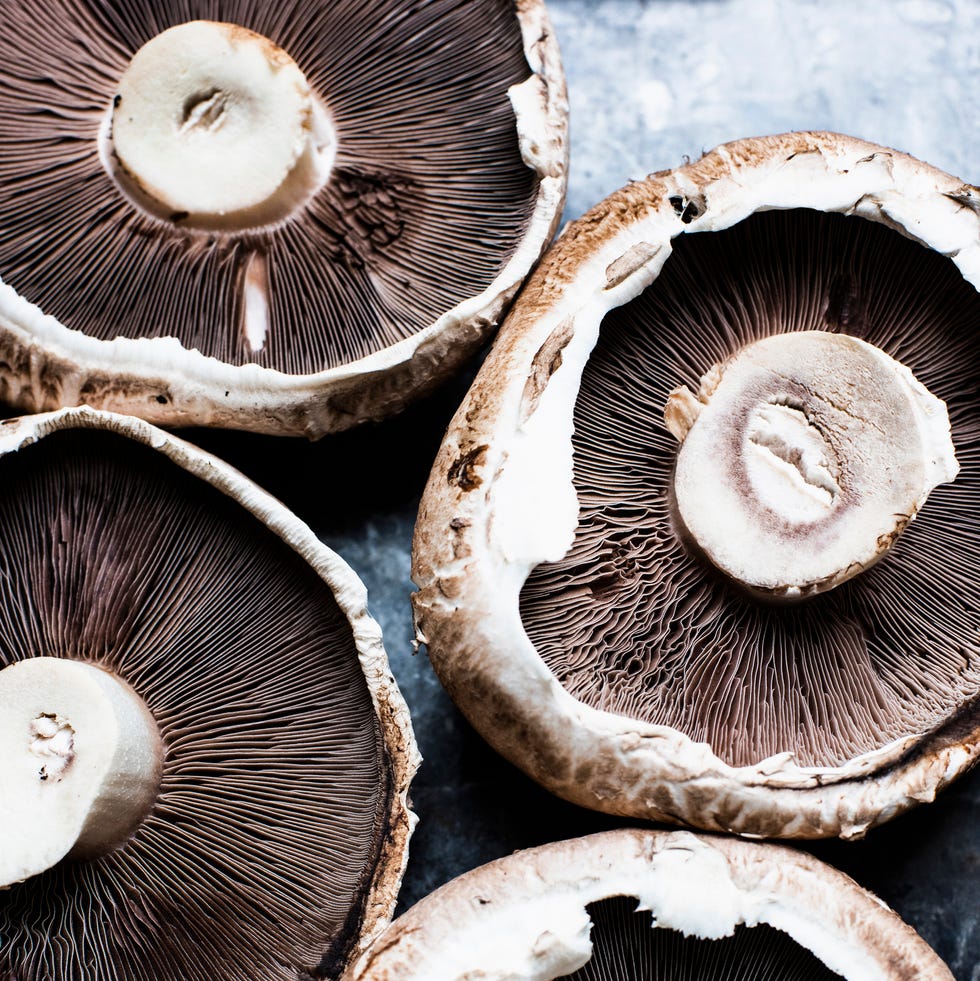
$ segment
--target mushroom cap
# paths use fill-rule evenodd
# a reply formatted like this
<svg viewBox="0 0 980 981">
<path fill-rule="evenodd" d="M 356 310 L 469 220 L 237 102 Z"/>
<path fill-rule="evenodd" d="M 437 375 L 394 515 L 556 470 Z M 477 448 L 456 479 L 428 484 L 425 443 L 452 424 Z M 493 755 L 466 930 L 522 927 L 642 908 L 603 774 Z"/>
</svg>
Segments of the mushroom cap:
<svg viewBox="0 0 980 981">
<path fill-rule="evenodd" d="M 905 644 L 876 655 L 886 677 L 879 683 L 861 646 L 860 670 L 843 682 L 838 716 L 813 691 L 835 677 L 832 658 L 815 645 L 798 667 L 800 695 L 791 707 L 824 756 L 754 734 L 786 709 L 777 697 L 764 700 L 753 716 L 742 702 L 771 686 L 770 664 L 799 654 L 778 646 L 755 659 L 724 647 L 739 610 L 758 611 L 758 637 L 767 638 L 769 608 L 756 599 L 732 598 L 694 561 L 672 582 L 655 557 L 634 558 L 633 539 L 678 540 L 662 487 L 642 496 L 645 461 L 656 458 L 669 479 L 673 440 L 663 423 L 643 422 L 636 409 L 659 415 L 643 376 L 660 368 L 642 344 L 643 323 L 630 321 L 630 301 L 642 302 L 675 275 L 666 304 L 689 295 L 749 319 L 729 293 L 715 302 L 703 268 L 667 261 L 755 227 L 764 245 L 755 253 L 740 239 L 724 248 L 758 266 L 761 282 L 777 253 L 806 266 L 805 249 L 786 246 L 780 230 L 798 213 L 805 239 L 825 222 L 914 251 L 904 282 L 876 291 L 917 308 L 915 325 L 903 333 L 891 324 L 893 345 L 914 350 L 914 336 L 952 328 L 961 332 L 919 377 L 940 398 L 972 364 L 980 274 L 980 191 L 902 153 L 837 134 L 797 133 L 728 143 L 689 165 L 629 184 L 566 229 L 528 284 L 444 440 L 421 504 L 413 555 L 417 633 L 449 694 L 488 742 L 545 787 L 571 801 L 607 812 L 752 835 L 798 837 L 855 836 L 934 795 L 974 763 L 980 750 L 980 655 L 974 637 L 978 602 L 976 579 L 958 565 L 971 553 L 976 415 L 967 396 L 949 407 L 961 476 L 936 490 L 897 547 L 871 570 L 783 615 L 817 632 L 833 604 L 848 605 L 869 582 L 887 603 L 882 609 L 855 607 L 874 633 L 886 619 Z M 633 595 L 641 589 L 662 599 L 680 620 L 704 624 L 699 648 L 690 653 L 660 619 L 645 636 Z M 643 691 L 629 676 L 659 680 L 656 668 L 660 656 L 693 679 L 689 690 L 665 688 L 663 721 L 647 717 Z M 589 398 L 586 415 L 580 385 L 603 353 L 601 376 L 627 388 Z M 677 333 L 655 337 L 662 348 L 697 347 L 695 317 L 682 308 Z M 815 299 L 790 290 L 775 316 L 824 316 Z M 914 298 L 932 289 L 954 312 L 932 323 Z M 693 388 L 728 341 L 721 326 L 718 342 L 704 343 L 703 362 L 687 381 Z M 845 290 L 836 298 L 835 323 L 862 319 Z M 615 334 L 640 348 L 603 349 L 607 319 L 616 314 Z M 589 597 L 606 592 L 607 617 L 588 620 Z M 931 578 L 915 568 L 929 555 L 944 570 Z M 891 592 L 910 575 L 918 576 L 915 596 Z M 709 715 L 704 727 L 684 729 L 684 713 Z M 925 626 L 905 615 L 922 607 L 931 613 Z M 575 620 L 567 645 L 554 625 Z M 841 239 L 820 239 L 820 248 L 831 254 Z M 840 725 L 846 707 L 858 721 L 849 729 Z M 618 659 L 611 668 L 596 660 L 605 650 Z M 907 660 L 927 675 L 904 675 Z M 621 682 L 626 695 L 602 699 Z M 955 515 L 957 533 L 939 530 Z M 595 490 L 602 474 L 614 491 Z M 523 614 L 537 613 L 535 631 Z"/>
<path fill-rule="evenodd" d="M 0 10 L 0 143 L 0 343 L 4 356 L 0 398 L 30 412 L 83 403 L 169 425 L 208 425 L 314 437 L 388 415 L 445 379 L 484 342 L 555 231 L 565 197 L 567 162 L 567 101 L 557 45 L 542 0 L 483 0 L 464 6 L 443 0 L 420 7 L 368 2 L 208 3 L 60 3 L 55 0 L 14 0 Z M 181 213 L 161 215 L 130 195 L 112 147 L 113 99 L 130 60 L 154 36 L 184 22 L 212 17 L 270 39 L 296 61 L 312 88 L 317 119 L 337 131 L 328 173 L 289 213 L 252 228 L 189 227 Z"/>
<path fill-rule="evenodd" d="M 444 885 L 397 919 L 353 966 L 348 981 L 449 981 L 478 976 L 489 981 L 544 981 L 567 976 L 580 981 L 611 977 L 698 977 L 696 949 L 716 967 L 710 977 L 728 977 L 718 970 L 730 954 L 745 956 L 754 938 L 759 945 L 730 977 L 830 978 L 839 974 L 848 979 L 948 979 L 953 976 L 929 946 L 887 906 L 843 874 L 805 854 L 786 847 L 677 832 L 623 829 L 528 849 L 485 865 Z M 800 958 L 795 969 L 766 972 L 749 958 L 786 954 L 795 947 Z M 657 973 L 642 958 L 650 946 L 657 952 Z M 674 931 L 695 941 L 670 947 Z M 651 913 L 632 929 L 622 921 L 640 920 L 639 911 Z"/>
<path fill-rule="evenodd" d="M 391 917 L 415 821 L 406 794 L 419 760 L 408 712 L 389 669 L 378 626 L 367 612 L 366 590 L 350 568 L 280 503 L 217 459 L 139 420 L 83 407 L 6 421 L 0 426 L 0 463 L 4 502 L 0 514 L 4 624 L 0 666 L 36 657 L 76 659 L 103 669 L 129 685 L 155 720 L 164 747 L 159 790 L 149 812 L 126 842 L 105 854 L 65 861 L 0 893 L 0 974 L 21 979 L 142 977 L 148 964 L 159 979 L 336 977 Z"/>
</svg>

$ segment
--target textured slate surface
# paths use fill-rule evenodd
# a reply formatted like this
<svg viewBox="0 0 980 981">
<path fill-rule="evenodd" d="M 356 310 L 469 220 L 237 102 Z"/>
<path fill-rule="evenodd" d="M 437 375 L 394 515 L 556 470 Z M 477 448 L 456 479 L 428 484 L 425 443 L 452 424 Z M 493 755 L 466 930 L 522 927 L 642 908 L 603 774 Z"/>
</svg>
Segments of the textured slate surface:
<svg viewBox="0 0 980 981">
<path fill-rule="evenodd" d="M 832 129 L 898 147 L 974 182 L 980 178 L 980 5 L 973 0 L 644 0 L 551 0 L 550 8 L 566 64 L 572 109 L 572 167 L 567 218 L 576 216 L 628 179 L 681 162 L 725 140 L 792 129 Z M 436 447 L 467 382 L 462 378 L 434 398 L 381 426 L 315 443 L 195 432 L 190 437 L 226 457 L 286 501 L 359 571 L 369 588 L 373 612 L 382 624 L 392 665 L 412 710 L 424 762 L 412 794 L 420 821 L 402 894 L 403 909 L 454 875 L 519 848 L 615 826 L 616 820 L 588 813 L 552 798 L 487 749 L 449 703 L 423 654 L 412 655 L 409 552 L 415 511 Z M 975 772 L 932 804 L 873 832 L 864 843 L 821 842 L 810 849 L 879 894 L 927 939 L 951 967 L 958 981 L 980 981 L 980 772 Z"/>
</svg>

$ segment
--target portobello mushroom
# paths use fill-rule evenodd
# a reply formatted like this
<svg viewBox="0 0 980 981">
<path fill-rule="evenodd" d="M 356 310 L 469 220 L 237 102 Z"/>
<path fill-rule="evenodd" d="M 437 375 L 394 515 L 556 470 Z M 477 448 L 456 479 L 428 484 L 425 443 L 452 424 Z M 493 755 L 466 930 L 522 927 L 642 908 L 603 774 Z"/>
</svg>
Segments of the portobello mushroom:
<svg viewBox="0 0 980 981">
<path fill-rule="evenodd" d="M 478 977 L 487 981 L 630 981 L 634 979 L 740 981 L 751 978 L 796 981 L 931 979 L 949 981 L 953 976 L 926 943 L 879 900 L 844 875 L 805 854 L 780 846 L 675 832 L 624 829 L 524 850 L 462 875 L 437 890 L 399 917 L 353 967 L 347 981 L 456 981 Z"/>
<path fill-rule="evenodd" d="M 0 16 L 0 398 L 29 412 L 82 403 L 129 413 L 166 425 L 199 424 L 315 436 L 392 413 L 451 374 L 486 338 L 556 228 L 566 188 L 566 97 L 557 46 L 541 0 L 394 2 L 390 0 L 296 0 L 264 5 L 242 0 L 82 0 L 10 0 Z"/>
<path fill-rule="evenodd" d="M 490 744 L 555 793 L 600 810 L 753 835 L 850 838 L 932 796 L 975 762 L 980 744 L 980 644 L 978 344 L 980 264 L 977 189 L 896 151 L 835 134 L 800 133 L 729 143 L 691 164 L 624 187 L 566 230 L 523 294 L 443 444 L 422 503 L 414 548 L 417 632 L 449 693 Z"/>
<path fill-rule="evenodd" d="M 0 976 L 28 981 L 104 981 L 151 976 L 162 980 L 335 978 L 391 917 L 414 821 L 405 795 L 419 760 L 406 707 L 389 670 L 378 626 L 367 614 L 365 590 L 350 568 L 285 508 L 230 467 L 142 421 L 83 408 L 5 421 L 0 428 L 0 590 L 0 786 Z"/>
</svg>

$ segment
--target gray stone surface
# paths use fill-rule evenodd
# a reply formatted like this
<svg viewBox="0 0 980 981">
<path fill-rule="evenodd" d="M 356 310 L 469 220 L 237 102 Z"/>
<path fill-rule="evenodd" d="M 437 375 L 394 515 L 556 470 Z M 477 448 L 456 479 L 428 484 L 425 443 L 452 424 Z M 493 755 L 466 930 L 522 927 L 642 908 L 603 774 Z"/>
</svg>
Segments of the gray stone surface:
<svg viewBox="0 0 980 981">
<path fill-rule="evenodd" d="M 794 129 L 819 128 L 842 131 L 904 149 L 967 179 L 980 180 L 980 3 L 968 0 L 554 0 L 549 4 L 566 63 L 572 108 L 573 156 L 567 218 L 574 217 L 627 180 L 672 165 L 728 139 Z M 315 443 L 197 432 L 192 437 L 245 470 L 288 503 L 357 569 L 369 587 L 373 612 L 381 622 L 396 676 L 409 702 L 425 761 L 412 792 L 420 822 L 403 890 L 402 909 L 458 873 L 522 847 L 611 827 L 618 822 L 553 799 L 492 753 L 463 721 L 440 688 L 423 653 L 413 655 L 410 607 L 409 552 L 415 509 L 440 437 L 466 386 L 463 378 L 433 398 L 382 426 Z M 811 849 L 883 897 L 936 948 L 960 981 L 980 981 L 980 772 L 975 772 L 935 802 L 874 832 L 863 843 L 822 842 Z"/>
<path fill-rule="evenodd" d="M 568 216 L 574 217 L 630 179 L 677 164 L 720 143 L 742 137 L 804 129 L 835 130 L 901 149 L 975 183 L 980 175 L 980 2 L 965 0 L 550 0 L 549 6 L 566 67 L 572 116 L 572 160 Z"/>
</svg>

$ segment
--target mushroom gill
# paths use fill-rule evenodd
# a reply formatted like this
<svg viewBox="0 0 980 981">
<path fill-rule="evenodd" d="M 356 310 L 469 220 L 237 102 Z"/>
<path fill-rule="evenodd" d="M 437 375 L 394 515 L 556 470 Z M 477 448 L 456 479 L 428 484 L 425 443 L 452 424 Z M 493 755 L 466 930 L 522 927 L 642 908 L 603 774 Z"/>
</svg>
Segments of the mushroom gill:
<svg viewBox="0 0 980 981">
<path fill-rule="evenodd" d="M 522 616 L 530 639 L 564 687 L 587 705 L 680 730 L 733 765 L 748 765 L 788 751 L 803 765 L 835 766 L 913 733 L 928 732 L 976 696 L 980 679 L 980 593 L 980 392 L 977 385 L 979 297 L 946 258 L 877 223 L 851 217 L 800 210 L 760 212 L 722 232 L 680 235 L 658 279 L 632 302 L 607 314 L 576 403 L 574 446 L 575 486 L 581 508 L 574 546 L 561 561 L 537 567 L 521 593 Z M 836 331 L 872 344 L 902 364 L 947 406 L 960 473 L 954 482 L 940 485 L 883 559 L 835 588 L 794 604 L 774 604 L 730 582 L 680 532 L 672 484 L 678 448 L 661 415 L 672 390 L 683 383 L 695 390 L 706 371 L 762 338 L 789 331 Z"/>
<path fill-rule="evenodd" d="M 176 337 L 184 347 L 234 365 L 251 363 L 293 374 L 313 373 L 354 361 L 415 334 L 465 299 L 485 291 L 520 244 L 532 217 L 539 175 L 523 163 L 507 90 L 530 76 L 514 4 L 503 0 L 434 0 L 423 5 L 376 0 L 286 0 L 280 3 L 227 0 L 76 2 L 14 0 L 0 8 L 0 274 L 16 291 L 70 328 L 97 339 Z M 132 97 L 120 95 L 120 82 L 137 52 L 166 29 L 202 19 L 245 28 L 273 42 L 293 59 L 313 91 L 319 116 L 337 133 L 328 173 L 314 173 L 294 203 L 211 228 L 177 207 L 156 211 L 130 192 L 113 145 L 113 120 L 122 125 Z M 207 90 L 184 106 L 185 123 L 221 121 L 222 94 Z M 135 154 L 126 143 L 126 160 L 154 161 L 154 152 Z"/>
<path fill-rule="evenodd" d="M 749 927 L 740 924 L 729 937 L 703 939 L 656 925 L 650 913 L 637 909 L 637 900 L 630 897 L 614 897 L 589 904 L 586 909 L 592 922 L 590 937 L 593 945 L 592 957 L 583 967 L 571 974 L 562 976 L 563 981 L 622 981 L 652 978 L 659 981 L 759 981 L 830 981 L 841 976 L 827 967 L 810 951 L 786 934 L 766 924 Z"/>
<path fill-rule="evenodd" d="M 358 942 L 381 861 L 391 862 L 392 765 L 349 621 L 326 582 L 284 540 L 237 501 L 148 446 L 113 432 L 77 429 L 57 432 L 0 459 L 0 583 L 0 668 L 34 658 L 72 659 L 104 669 L 134 690 L 155 720 L 164 751 L 158 793 L 143 821 L 121 846 L 82 860 L 69 858 L 0 892 L 0 975 L 25 981 L 90 981 L 151 976 L 168 980 L 335 977 Z"/>
</svg>

